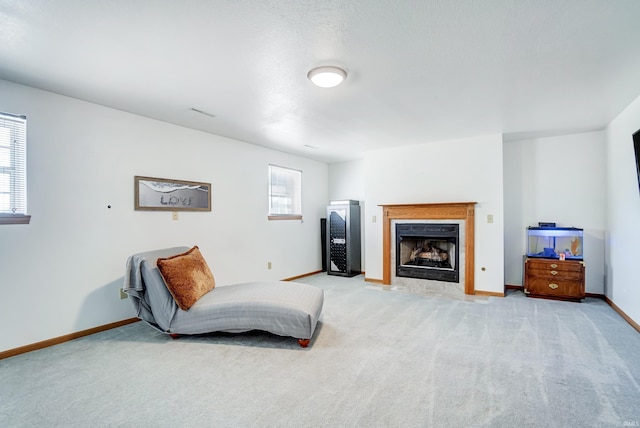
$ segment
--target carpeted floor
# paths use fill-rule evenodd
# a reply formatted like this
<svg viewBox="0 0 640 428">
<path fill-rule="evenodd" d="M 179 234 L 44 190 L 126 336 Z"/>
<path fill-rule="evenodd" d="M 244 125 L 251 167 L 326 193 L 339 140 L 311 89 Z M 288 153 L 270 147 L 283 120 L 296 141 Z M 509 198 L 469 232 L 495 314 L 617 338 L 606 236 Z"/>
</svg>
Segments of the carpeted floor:
<svg viewBox="0 0 640 428">
<path fill-rule="evenodd" d="M 0 361 L 0 427 L 447 427 L 615 427 L 640 425 L 640 335 L 604 302 L 588 298 L 581 304 L 528 298 L 515 291 L 503 298 L 461 299 L 388 291 L 364 282 L 363 277 L 345 278 L 319 274 L 299 280 L 325 289 L 325 307 L 315 338 L 307 349 L 300 348 L 295 340 L 257 332 L 236 335 L 218 334 L 170 339 L 141 322 Z"/>
</svg>

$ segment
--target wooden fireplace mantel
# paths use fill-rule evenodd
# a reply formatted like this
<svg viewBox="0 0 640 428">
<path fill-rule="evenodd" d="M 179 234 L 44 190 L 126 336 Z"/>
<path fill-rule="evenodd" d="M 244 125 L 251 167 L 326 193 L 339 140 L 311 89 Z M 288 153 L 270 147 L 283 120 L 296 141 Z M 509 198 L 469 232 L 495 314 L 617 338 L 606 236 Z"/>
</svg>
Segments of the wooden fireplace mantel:
<svg viewBox="0 0 640 428">
<path fill-rule="evenodd" d="M 464 286 L 465 294 L 475 294 L 474 283 L 474 211 L 476 202 L 456 202 L 452 203 L 432 203 L 410 204 L 384 204 L 380 205 L 383 209 L 383 284 L 391 285 L 391 221 L 398 220 L 438 219 L 443 220 L 465 220 L 465 282 Z"/>
</svg>

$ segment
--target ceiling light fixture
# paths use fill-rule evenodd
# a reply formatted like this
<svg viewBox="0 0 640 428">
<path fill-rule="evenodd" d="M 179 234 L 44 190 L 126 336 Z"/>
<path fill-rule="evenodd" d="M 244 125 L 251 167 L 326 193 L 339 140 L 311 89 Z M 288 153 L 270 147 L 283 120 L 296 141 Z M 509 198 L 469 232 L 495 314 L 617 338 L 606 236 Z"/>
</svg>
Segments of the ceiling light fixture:
<svg viewBox="0 0 640 428">
<path fill-rule="evenodd" d="M 342 83 L 347 77 L 346 71 L 338 67 L 332 66 L 322 66 L 313 69 L 308 72 L 307 77 L 317 86 L 325 88 L 335 87 Z"/>
</svg>

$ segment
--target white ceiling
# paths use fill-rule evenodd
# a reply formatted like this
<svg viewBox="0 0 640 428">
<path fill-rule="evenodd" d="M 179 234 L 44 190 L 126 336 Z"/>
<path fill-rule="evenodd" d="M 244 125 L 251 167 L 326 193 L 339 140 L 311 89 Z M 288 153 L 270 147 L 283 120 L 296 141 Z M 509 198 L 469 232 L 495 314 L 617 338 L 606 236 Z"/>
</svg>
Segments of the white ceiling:
<svg viewBox="0 0 640 428">
<path fill-rule="evenodd" d="M 358 158 L 367 150 L 499 133 L 510 139 L 555 135 L 601 129 L 640 94 L 640 0 L 627 0 L 149 0 L 0 0 L 0 78 L 153 118 L 332 163 Z M 321 65 L 338 65 L 349 73 L 347 80 L 336 89 L 315 88 L 306 77 L 308 70 Z M 192 107 L 213 114 L 215 118 L 193 112 Z"/>
</svg>

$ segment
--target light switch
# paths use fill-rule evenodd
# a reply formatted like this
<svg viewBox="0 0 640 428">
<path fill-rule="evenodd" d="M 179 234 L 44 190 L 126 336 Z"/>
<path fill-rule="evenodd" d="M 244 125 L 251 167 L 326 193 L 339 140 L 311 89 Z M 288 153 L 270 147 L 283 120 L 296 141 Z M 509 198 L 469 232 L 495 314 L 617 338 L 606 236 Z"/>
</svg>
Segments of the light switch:
<svg viewBox="0 0 640 428">
<path fill-rule="evenodd" d="M 178 220 L 178 212 L 174 211 L 173 213 L 172 211 L 172 219 L 176 221 Z"/>
<path fill-rule="evenodd" d="M 487 223 L 493 223 L 493 216 L 492 214 L 488 214 L 487 217 Z"/>
</svg>

